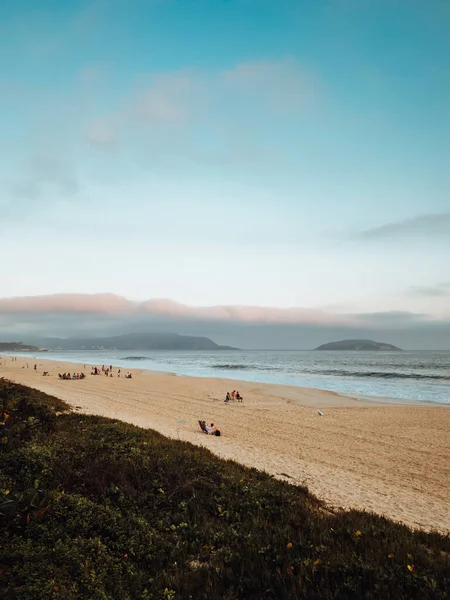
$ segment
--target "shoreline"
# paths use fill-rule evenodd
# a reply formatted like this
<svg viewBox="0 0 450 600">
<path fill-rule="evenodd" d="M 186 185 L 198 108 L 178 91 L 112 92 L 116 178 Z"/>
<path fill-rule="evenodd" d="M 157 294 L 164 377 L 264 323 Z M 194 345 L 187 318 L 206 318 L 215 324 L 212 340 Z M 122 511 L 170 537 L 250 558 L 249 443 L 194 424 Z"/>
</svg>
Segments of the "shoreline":
<svg viewBox="0 0 450 600">
<path fill-rule="evenodd" d="M 219 379 L 229 383 L 243 386 L 247 384 L 267 386 L 273 386 L 295 390 L 300 390 L 316 391 L 326 394 L 336 395 L 344 400 L 349 399 L 353 400 L 366 404 L 410 406 L 430 406 L 445 407 L 450 405 L 445 403 L 432 400 L 417 400 L 384 396 L 372 396 L 361 394 L 347 394 L 332 390 L 316 387 L 301 386 L 278 383 L 269 383 L 261 381 L 255 381 L 248 379 L 238 379 L 224 375 L 218 377 L 211 375 L 192 375 L 161 370 L 149 369 L 134 367 L 125 367 L 114 365 L 114 367 L 134 373 L 166 375 L 182 378 L 209 380 L 215 380 Z M 3 357 L 7 358 L 16 357 L 26 359 L 30 356 L 34 360 L 39 360 L 46 361 L 50 363 L 68 364 L 80 367 L 85 364 L 78 361 L 72 361 L 65 358 L 61 360 L 53 358 L 41 358 L 38 353 L 32 354 L 20 353 L 4 354 L 0 353 L 0 362 Z M 86 367 L 91 368 L 91 364 L 86 363 Z M 42 355 L 49 351 L 42 351 Z M 296 395 L 295 391 L 291 395 Z"/>
<path fill-rule="evenodd" d="M 372 511 L 415 528 L 450 533 L 450 515 L 447 490 L 450 473 L 448 458 L 450 450 L 450 412 L 445 405 L 429 405 L 388 403 L 360 400 L 317 389 L 239 381 L 223 378 L 196 378 L 132 368 L 133 379 L 118 378 L 116 368 L 113 377 L 91 376 L 87 367 L 85 380 L 59 380 L 58 372 L 73 372 L 75 363 L 36 358 L 39 370 L 34 372 L 32 358 L 15 355 L 15 361 L 3 354 L 0 376 L 61 398 L 81 413 L 101 415 L 158 431 L 164 435 L 206 447 L 222 458 L 234 460 L 295 484 L 305 485 L 332 509 L 347 508 Z M 198 426 L 198 418 L 214 423 L 223 432 L 220 438 L 204 435 Z M 223 402 L 226 393 L 234 388 L 242 394 L 245 402 L 228 405 Z M 43 366 L 53 375 L 42 377 Z"/>
</svg>

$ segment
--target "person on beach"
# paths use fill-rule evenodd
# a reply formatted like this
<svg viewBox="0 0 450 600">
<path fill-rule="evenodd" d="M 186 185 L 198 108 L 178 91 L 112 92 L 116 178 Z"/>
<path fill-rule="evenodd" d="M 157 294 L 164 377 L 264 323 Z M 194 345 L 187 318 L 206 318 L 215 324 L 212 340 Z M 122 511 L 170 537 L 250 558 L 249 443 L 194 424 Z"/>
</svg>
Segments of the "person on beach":
<svg viewBox="0 0 450 600">
<path fill-rule="evenodd" d="M 212 424 L 208 427 L 206 424 L 206 428 L 209 434 L 217 436 L 219 436 L 221 435 L 220 430 L 217 429 L 217 427 L 215 427 L 214 423 L 210 423 Z"/>
<path fill-rule="evenodd" d="M 236 399 L 238 402 L 242 402 L 243 399 L 238 390 L 236 393 Z"/>
<path fill-rule="evenodd" d="M 231 397 L 229 392 L 227 392 L 226 397 L 224 402 L 227 403 L 231 402 Z"/>
<path fill-rule="evenodd" d="M 119 378 L 121 374 L 121 370 L 119 368 L 118 372 L 118 376 Z"/>
<path fill-rule="evenodd" d="M 109 370 L 111 373 L 113 369 L 112 364 L 111 366 L 110 364 Z"/>
<path fill-rule="evenodd" d="M 236 392 L 234 389 L 232 393 L 231 394 L 231 398 L 233 402 L 235 400 L 235 396 Z"/>
<path fill-rule="evenodd" d="M 37 364 L 34 364 L 34 369 L 36 372 L 37 368 Z"/>
</svg>

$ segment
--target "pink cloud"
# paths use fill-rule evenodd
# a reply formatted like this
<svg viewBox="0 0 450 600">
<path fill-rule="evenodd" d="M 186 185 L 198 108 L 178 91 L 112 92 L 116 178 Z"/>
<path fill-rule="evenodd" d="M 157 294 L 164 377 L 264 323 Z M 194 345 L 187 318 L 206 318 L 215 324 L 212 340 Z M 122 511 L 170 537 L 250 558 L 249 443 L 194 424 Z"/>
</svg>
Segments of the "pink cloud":
<svg viewBox="0 0 450 600">
<path fill-rule="evenodd" d="M 7 298 L 0 299 L 0 314 L 72 314 L 87 313 L 107 315 L 147 315 L 200 320 L 212 320 L 248 323 L 283 324 L 297 324 L 304 323 L 315 324 L 350 323 L 351 319 L 344 315 L 337 315 L 316 309 L 302 308 L 284 308 L 256 306 L 223 306 L 195 307 L 184 305 L 168 299 L 153 299 L 137 302 L 112 294 L 56 294 L 56 295 Z"/>
<path fill-rule="evenodd" d="M 74 313 L 93 313 L 118 314 L 130 312 L 133 303 L 125 298 L 111 294 L 57 294 L 52 295 L 17 297 L 0 299 L 0 314 L 11 314 L 29 313 L 44 314 L 65 313 L 69 314 Z"/>
</svg>

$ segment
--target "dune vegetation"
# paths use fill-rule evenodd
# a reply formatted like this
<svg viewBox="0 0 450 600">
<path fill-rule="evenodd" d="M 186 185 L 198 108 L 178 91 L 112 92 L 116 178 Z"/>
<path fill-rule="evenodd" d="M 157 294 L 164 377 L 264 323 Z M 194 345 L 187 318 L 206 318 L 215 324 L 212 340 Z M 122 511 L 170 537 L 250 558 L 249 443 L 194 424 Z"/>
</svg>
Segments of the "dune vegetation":
<svg viewBox="0 0 450 600">
<path fill-rule="evenodd" d="M 372 598 L 447 598 L 449 586 L 450 538 L 439 534 L 414 531 L 373 514 L 353 511 L 332 512 L 304 488 L 279 481 L 264 473 L 215 457 L 208 450 L 115 420 L 78 414 L 57 398 L 0 379 L 0 575 L 0 598 L 24 600 L 55 599 L 73 600 L 87 598 L 95 600 L 203 599 Z"/>
</svg>

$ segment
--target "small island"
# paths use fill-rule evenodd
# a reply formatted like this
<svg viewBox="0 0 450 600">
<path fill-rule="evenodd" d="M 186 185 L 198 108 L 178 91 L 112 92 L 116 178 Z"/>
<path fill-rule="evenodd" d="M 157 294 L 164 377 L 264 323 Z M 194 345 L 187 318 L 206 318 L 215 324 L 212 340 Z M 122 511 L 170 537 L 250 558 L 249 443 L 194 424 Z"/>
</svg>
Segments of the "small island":
<svg viewBox="0 0 450 600">
<path fill-rule="evenodd" d="M 317 350 L 330 351 L 402 351 L 402 349 L 390 344 L 368 340 L 352 339 L 354 340 L 343 340 L 324 344 L 315 349 Z"/>
</svg>

